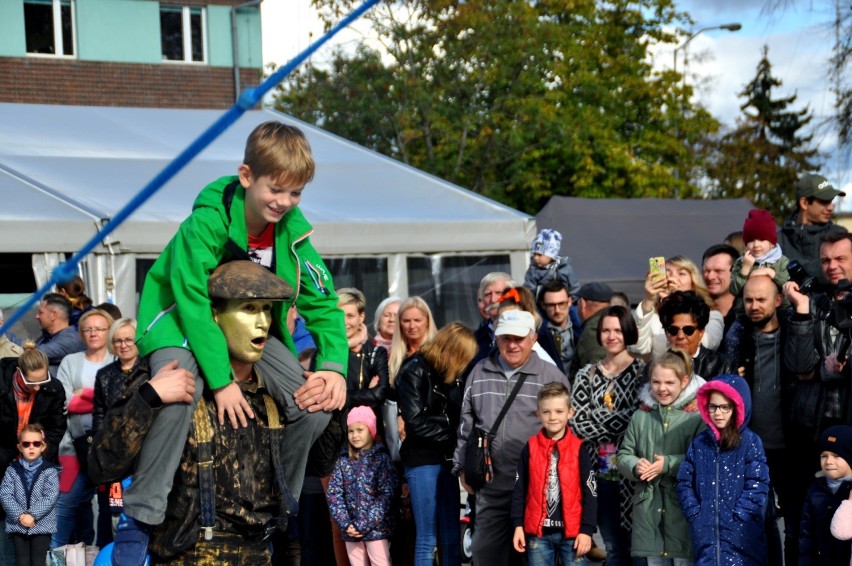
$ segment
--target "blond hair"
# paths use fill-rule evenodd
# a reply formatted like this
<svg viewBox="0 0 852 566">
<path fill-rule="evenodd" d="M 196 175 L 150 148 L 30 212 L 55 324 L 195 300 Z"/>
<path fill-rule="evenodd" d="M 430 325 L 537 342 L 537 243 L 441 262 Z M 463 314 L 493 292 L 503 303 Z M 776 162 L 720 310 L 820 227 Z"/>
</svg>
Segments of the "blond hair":
<svg viewBox="0 0 852 566">
<path fill-rule="evenodd" d="M 430 366 L 442 375 L 444 383 L 450 384 L 459 378 L 475 356 L 478 349 L 476 340 L 472 332 L 460 322 L 452 322 L 442 328 L 430 339 L 426 341 L 418 352 Z"/>
<path fill-rule="evenodd" d="M 85 344 L 85 336 L 83 329 L 84 324 L 87 319 L 93 316 L 101 316 L 107 321 L 107 329 L 108 331 L 114 321 L 111 315 L 104 310 L 96 309 L 90 309 L 81 315 L 78 321 L 78 334 Z"/>
<path fill-rule="evenodd" d="M 243 163 L 248 166 L 254 177 L 270 176 L 279 184 L 288 188 L 301 187 L 313 179 L 315 171 L 315 165 L 310 146 L 303 132 L 298 128 L 275 121 L 269 121 L 256 126 L 247 139 Z"/>
<path fill-rule="evenodd" d="M 687 352 L 681 349 L 671 349 L 658 356 L 651 362 L 651 366 L 649 370 L 649 376 L 657 366 L 674 371 L 679 378 L 692 375 L 693 365 L 692 359 Z"/>
<path fill-rule="evenodd" d="M 716 309 L 715 301 L 710 295 L 705 283 L 702 275 L 693 261 L 683 256 L 678 255 L 670 258 L 666 259 L 666 267 L 671 266 L 687 270 L 690 274 L 692 282 L 692 289 L 707 305 L 712 310 Z"/>
<path fill-rule="evenodd" d="M 335 290 L 338 296 L 338 307 L 342 307 L 349 304 L 354 304 L 359 314 L 364 314 L 366 306 L 366 297 L 359 289 L 352 287 L 346 287 Z"/>
<path fill-rule="evenodd" d="M 438 332 L 430 309 L 427 303 L 419 296 L 414 296 L 402 301 L 398 311 L 397 323 L 395 326 L 389 356 L 389 373 L 391 387 L 395 386 L 396 377 L 408 352 L 409 347 L 402 335 L 401 330 L 401 318 L 404 312 L 412 308 L 416 308 L 422 312 L 426 317 L 428 321 L 428 326 L 426 336 L 424 342 L 429 340 Z"/>
<path fill-rule="evenodd" d="M 34 342 L 28 341 L 23 345 L 24 351 L 17 361 L 17 366 L 25 376 L 29 376 L 31 372 L 43 369 L 48 371 L 49 367 L 49 361 L 46 355 L 42 351 L 37 350 Z"/>
</svg>

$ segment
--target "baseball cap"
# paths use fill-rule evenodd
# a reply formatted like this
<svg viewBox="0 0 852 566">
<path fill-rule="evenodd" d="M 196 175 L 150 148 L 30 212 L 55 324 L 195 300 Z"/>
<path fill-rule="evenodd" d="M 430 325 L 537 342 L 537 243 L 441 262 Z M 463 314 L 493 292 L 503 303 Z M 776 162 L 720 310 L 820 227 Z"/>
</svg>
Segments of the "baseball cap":
<svg viewBox="0 0 852 566">
<path fill-rule="evenodd" d="M 495 331 L 495 336 L 510 335 L 520 337 L 526 337 L 532 332 L 536 332 L 535 320 L 532 314 L 528 312 L 520 310 L 507 310 L 500 314 Z"/>
<path fill-rule="evenodd" d="M 829 201 L 838 196 L 847 196 L 844 192 L 835 189 L 825 177 L 816 174 L 806 173 L 799 178 L 796 189 L 796 198 L 815 198 L 820 200 Z"/>
<path fill-rule="evenodd" d="M 599 282 L 593 282 L 582 285 L 575 295 L 579 298 L 582 298 L 589 301 L 600 302 L 608 302 L 612 299 L 613 291 L 607 284 Z"/>
</svg>

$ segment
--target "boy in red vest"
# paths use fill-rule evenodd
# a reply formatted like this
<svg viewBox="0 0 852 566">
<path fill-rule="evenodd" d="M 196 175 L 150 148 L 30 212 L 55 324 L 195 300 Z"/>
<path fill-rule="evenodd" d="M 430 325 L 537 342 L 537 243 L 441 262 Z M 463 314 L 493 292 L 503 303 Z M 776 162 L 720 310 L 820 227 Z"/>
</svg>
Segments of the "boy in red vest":
<svg viewBox="0 0 852 566">
<path fill-rule="evenodd" d="M 561 556 L 561 564 L 586 564 L 585 556 L 590 550 L 597 517 L 596 485 L 591 454 L 566 425 L 573 414 L 569 391 L 562 383 L 553 382 L 543 386 L 537 396 L 537 414 L 542 423 L 542 429 L 528 441 L 521 453 L 513 495 L 511 516 L 515 527 L 513 543 L 518 553 L 527 551 L 530 565 L 556 565 L 556 555 Z"/>
</svg>

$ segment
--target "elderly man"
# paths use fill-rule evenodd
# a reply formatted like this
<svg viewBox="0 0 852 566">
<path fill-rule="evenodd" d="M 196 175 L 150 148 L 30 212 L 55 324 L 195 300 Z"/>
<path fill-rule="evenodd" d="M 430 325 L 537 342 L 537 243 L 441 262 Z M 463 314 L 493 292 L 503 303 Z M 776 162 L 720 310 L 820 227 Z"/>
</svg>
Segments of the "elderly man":
<svg viewBox="0 0 852 566">
<path fill-rule="evenodd" d="M 255 415 L 246 428 L 235 428 L 229 424 L 219 424 L 214 396 L 207 390 L 195 411 L 188 439 L 173 439 L 184 444 L 180 465 L 174 477 L 174 488 L 170 494 L 164 523 L 153 527 L 150 550 L 159 558 L 173 564 L 208 563 L 237 564 L 270 564 L 266 538 L 294 507 L 283 473 L 285 463 L 280 455 L 284 416 L 264 389 L 263 377 L 254 366 L 262 354 L 271 324 L 273 302 L 292 297 L 292 287 L 263 267 L 250 261 L 236 261 L 220 265 L 209 278 L 208 291 L 213 303 L 213 318 L 225 336 L 235 381 Z M 94 439 L 89 461 L 92 478 L 102 483 L 118 480 L 127 473 L 155 416 L 155 409 L 167 400 L 148 386 L 147 375 L 139 375 L 128 384 L 126 393 L 107 414 L 103 426 Z M 136 563 L 137 556 L 121 555 L 130 545 L 116 546 L 113 564 Z M 176 385 L 185 402 L 191 398 L 191 379 L 187 374 Z M 126 530 L 120 525 L 116 538 L 117 542 Z M 201 465 L 205 460 L 211 462 L 210 466 Z"/>
<path fill-rule="evenodd" d="M 42 334 L 36 341 L 37 349 L 45 353 L 50 363 L 50 375 L 56 378 L 56 372 L 63 358 L 69 354 L 84 351 L 85 347 L 76 329 L 70 325 L 71 312 L 72 308 L 67 298 L 57 293 L 48 293 L 43 296 L 35 317 L 42 330 Z"/>
<path fill-rule="evenodd" d="M 458 474 L 465 489 L 472 493 L 472 489 L 464 482 L 465 445 L 468 437 L 475 428 L 490 430 L 505 401 L 520 378 L 524 380 L 496 433 L 491 449 L 494 476 L 491 482 L 476 492 L 476 520 L 472 551 L 477 563 L 492 566 L 507 565 L 512 555 L 512 524 L 510 516 L 512 494 L 520 452 L 527 440 L 537 432 L 541 424 L 536 416 L 536 395 L 543 385 L 550 382 L 559 382 L 569 386 L 568 380 L 558 368 L 541 360 L 532 350 L 537 338 L 535 321 L 531 313 L 518 310 L 508 310 L 500 315 L 495 329 L 498 351 L 478 363 L 468 377 L 463 401 L 462 414 L 454 460 L 454 472 Z"/>
<path fill-rule="evenodd" d="M 847 233 L 846 229 L 832 222 L 831 218 L 834 207 L 833 199 L 838 196 L 844 197 L 845 193 L 834 188 L 828 180 L 821 175 L 806 173 L 801 176 L 796 187 L 796 201 L 797 209 L 779 229 L 778 242 L 784 255 L 791 261 L 798 261 L 810 275 L 819 279 L 823 283 L 827 283 L 820 268 L 819 251 L 821 237 L 831 233 Z"/>
<path fill-rule="evenodd" d="M 503 272 L 490 272 L 483 277 L 478 288 L 477 297 L 478 308 L 483 317 L 483 321 L 474 333 L 478 346 L 478 352 L 475 360 L 478 361 L 487 357 L 494 347 L 494 324 L 497 318 L 497 303 L 507 288 L 515 286 L 510 274 Z"/>
<path fill-rule="evenodd" d="M 605 349 L 597 342 L 597 329 L 603 310 L 609 306 L 613 291 L 606 283 L 593 282 L 582 285 L 576 295 L 578 299 L 578 309 L 580 317 L 583 322 L 583 329 L 577 344 L 577 356 L 580 367 L 600 361 L 606 354 Z"/>
<path fill-rule="evenodd" d="M 725 244 L 718 244 L 710 247 L 704 252 L 702 261 L 703 265 L 703 277 L 709 293 L 717 308 L 724 318 L 724 332 L 727 333 L 736 318 L 735 302 L 736 298 L 730 291 L 731 273 L 734 262 L 739 258 L 739 252 L 732 246 Z"/>
</svg>

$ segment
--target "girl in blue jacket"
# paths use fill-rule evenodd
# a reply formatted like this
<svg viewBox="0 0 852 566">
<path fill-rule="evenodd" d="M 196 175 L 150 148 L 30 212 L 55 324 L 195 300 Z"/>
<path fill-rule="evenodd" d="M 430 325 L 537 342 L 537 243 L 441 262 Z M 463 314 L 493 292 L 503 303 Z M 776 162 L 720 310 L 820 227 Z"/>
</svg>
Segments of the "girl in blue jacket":
<svg viewBox="0 0 852 566">
<path fill-rule="evenodd" d="M 696 566 L 709 565 L 766 565 L 767 555 L 763 512 L 767 498 L 769 478 L 765 455 L 760 438 L 746 427 L 751 414 L 751 397 L 747 383 L 739 375 L 722 375 L 702 386 L 697 393 L 699 412 L 709 428 L 695 438 L 678 473 L 678 495 L 686 518 L 690 525 Z"/>
</svg>

